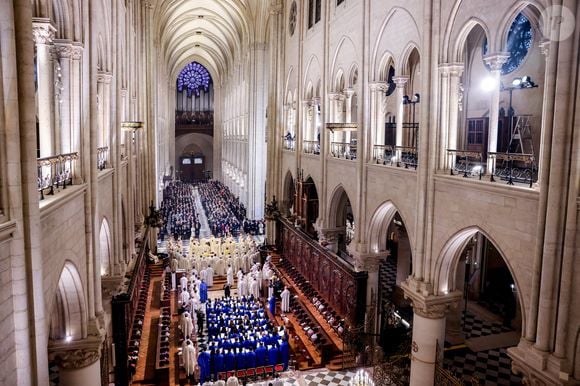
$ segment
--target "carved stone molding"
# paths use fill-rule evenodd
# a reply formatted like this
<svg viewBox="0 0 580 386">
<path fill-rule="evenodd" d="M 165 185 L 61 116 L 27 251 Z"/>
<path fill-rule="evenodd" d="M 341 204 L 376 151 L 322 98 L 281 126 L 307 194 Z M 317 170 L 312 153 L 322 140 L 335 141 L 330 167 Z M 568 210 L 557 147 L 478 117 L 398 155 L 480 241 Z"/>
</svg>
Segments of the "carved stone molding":
<svg viewBox="0 0 580 386">
<path fill-rule="evenodd" d="M 551 41 L 549 40 L 544 40 L 539 43 L 539 47 L 542 54 L 547 58 L 549 55 L 550 49 L 550 45 Z"/>
<path fill-rule="evenodd" d="M 112 74 L 107 72 L 101 71 L 100 70 L 97 74 L 97 82 L 101 83 L 110 84 L 112 79 Z"/>
<path fill-rule="evenodd" d="M 33 28 L 32 30 L 33 34 L 33 38 L 36 44 L 50 44 L 54 41 L 56 29 L 48 22 L 33 22 Z"/>
<path fill-rule="evenodd" d="M 394 76 L 393 78 L 393 82 L 395 83 L 398 88 L 403 87 L 408 82 L 409 78 L 409 76 Z"/>
<path fill-rule="evenodd" d="M 72 53 L 71 55 L 73 60 L 80 60 L 82 57 L 83 52 L 84 48 L 81 44 L 80 46 L 77 42 L 77 44 L 73 44 L 71 48 L 72 49 Z"/>
<path fill-rule="evenodd" d="M 374 82 L 369 84 L 369 87 L 371 91 L 377 91 L 382 93 L 386 92 L 388 88 L 388 84 L 385 82 Z"/>
<path fill-rule="evenodd" d="M 500 71 L 502 67 L 508 60 L 511 54 L 503 52 L 501 53 L 491 54 L 484 57 L 483 59 L 488 66 L 490 67 L 492 71 Z"/>
<path fill-rule="evenodd" d="M 73 48 L 71 44 L 69 43 L 59 43 L 55 44 L 55 52 L 57 57 L 60 58 L 71 58 L 73 54 Z"/>
<path fill-rule="evenodd" d="M 69 369 L 78 369 L 86 367 L 100 360 L 102 339 L 101 335 L 96 336 L 90 336 L 83 340 L 67 342 L 51 341 L 49 344 L 49 356 L 60 368 Z"/>
<path fill-rule="evenodd" d="M 410 278 L 401 283 L 401 287 L 404 291 L 404 296 L 411 301 L 414 313 L 422 317 L 430 319 L 438 319 L 443 318 L 450 308 L 455 308 L 463 296 L 461 291 L 454 291 L 444 295 L 433 295 L 429 285 L 425 283 L 412 278 Z"/>
<path fill-rule="evenodd" d="M 462 75 L 464 70 L 464 64 L 462 63 L 444 63 L 439 66 L 439 69 L 443 77 L 450 76 L 456 76 L 458 77 Z"/>
</svg>

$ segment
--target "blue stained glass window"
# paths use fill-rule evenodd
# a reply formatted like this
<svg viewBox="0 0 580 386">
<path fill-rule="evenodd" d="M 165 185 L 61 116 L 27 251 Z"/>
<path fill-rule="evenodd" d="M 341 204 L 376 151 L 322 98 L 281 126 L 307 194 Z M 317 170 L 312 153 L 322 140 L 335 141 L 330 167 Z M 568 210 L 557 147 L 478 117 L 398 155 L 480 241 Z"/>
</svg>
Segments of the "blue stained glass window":
<svg viewBox="0 0 580 386">
<path fill-rule="evenodd" d="M 211 82 L 211 76 L 205 67 L 201 64 L 197 62 L 192 62 L 184 67 L 178 76 L 177 81 L 177 88 L 180 93 L 185 89 L 189 98 L 194 94 L 198 97 L 202 88 L 206 93 L 209 89 L 209 86 Z"/>
<path fill-rule="evenodd" d="M 528 18 L 521 12 L 514 20 L 509 30 L 506 47 L 510 55 L 509 59 L 503 66 L 501 71 L 502 75 L 508 74 L 514 71 L 522 64 L 528 53 L 533 43 L 533 33 L 531 24 Z M 487 39 L 484 38 L 483 49 L 484 56 L 487 55 L 488 48 Z"/>
</svg>

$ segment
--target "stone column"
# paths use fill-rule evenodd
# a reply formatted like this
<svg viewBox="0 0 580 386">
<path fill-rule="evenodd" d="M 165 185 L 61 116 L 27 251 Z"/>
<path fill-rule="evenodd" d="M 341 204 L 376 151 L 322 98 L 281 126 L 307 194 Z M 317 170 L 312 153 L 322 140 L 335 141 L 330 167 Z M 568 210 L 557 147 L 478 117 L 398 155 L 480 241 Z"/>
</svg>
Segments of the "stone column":
<svg viewBox="0 0 580 386">
<path fill-rule="evenodd" d="M 410 386 L 417 386 L 434 385 L 435 365 L 442 360 L 442 355 L 445 337 L 445 315 L 450 306 L 454 306 L 461 298 L 462 294 L 458 291 L 438 296 L 432 295 L 426 295 L 427 289 L 424 283 L 411 278 L 401 284 L 405 297 L 411 300 L 414 312 L 412 345 L 411 350 L 411 363 Z"/>
<path fill-rule="evenodd" d="M 355 261 L 355 271 L 366 271 L 368 274 L 367 282 L 366 305 L 367 314 L 365 316 L 365 331 L 370 334 L 375 334 L 379 333 L 379 324 L 378 315 L 380 314 L 379 293 L 379 271 L 380 261 L 385 257 L 378 254 L 359 254 L 356 250 L 353 254 Z"/>
<path fill-rule="evenodd" d="M 72 60 L 71 67 L 71 76 L 70 80 L 71 94 L 70 104 L 71 116 L 71 152 L 81 152 L 81 104 L 82 92 L 81 88 L 82 82 L 81 75 L 81 62 L 83 54 L 83 46 L 74 43 L 71 47 L 71 56 Z M 78 163 L 75 173 L 75 183 L 82 183 L 82 175 L 77 171 L 82 170 L 82 157 L 79 157 Z"/>
<path fill-rule="evenodd" d="M 493 158 L 489 156 L 489 153 L 495 153 L 497 150 L 498 122 L 499 114 L 499 105 L 501 86 L 501 72 L 502 66 L 506 63 L 509 58 L 509 54 L 503 53 L 485 56 L 484 60 L 489 67 L 491 68 L 490 75 L 495 84 L 494 88 L 491 92 L 489 119 L 488 144 L 488 152 L 486 173 L 493 177 L 494 171 L 494 165 Z"/>
<path fill-rule="evenodd" d="M 448 120 L 447 124 L 448 130 L 448 138 L 447 147 L 450 149 L 458 149 L 458 134 L 459 112 L 459 103 L 460 83 L 464 65 L 458 64 L 450 66 L 449 71 L 449 76 L 448 80 L 449 84 L 448 107 Z M 452 163 L 448 166 L 451 168 L 455 162 L 455 154 L 450 161 Z"/>
<path fill-rule="evenodd" d="M 54 344 L 49 347 L 49 354 L 54 360 L 59 368 L 59 386 L 75 386 L 79 385 L 94 386 L 101 386 L 100 359 L 100 354 L 101 339 L 98 337 L 90 337 L 82 341 L 74 341 L 70 343 Z"/>
<path fill-rule="evenodd" d="M 51 54 L 56 29 L 48 22 L 33 22 L 33 35 L 36 45 L 37 59 L 36 68 L 38 92 L 37 90 L 38 100 L 39 139 L 40 145 L 40 157 L 47 157 L 55 154 L 54 141 L 54 73 L 52 53 Z"/>
<path fill-rule="evenodd" d="M 372 130 L 370 147 L 372 156 L 374 156 L 374 145 L 385 145 L 385 127 L 384 106 L 385 92 L 387 88 L 387 84 L 384 82 L 369 83 L 370 93 L 370 108 L 371 126 Z"/>
<path fill-rule="evenodd" d="M 408 82 L 409 78 L 408 76 L 396 76 L 392 78 L 396 85 L 396 90 L 395 97 L 397 109 L 396 112 L 396 146 L 403 146 L 403 127 L 404 111 L 403 98 L 405 90 L 405 84 Z M 401 151 L 397 149 L 397 160 L 400 161 L 401 157 Z"/>
<path fill-rule="evenodd" d="M 355 93 L 354 89 L 350 88 L 344 90 L 346 108 L 345 114 L 345 118 L 344 123 L 351 123 L 353 119 L 352 114 L 352 100 Z M 351 132 L 347 130 L 348 131 L 344 131 L 343 138 L 343 142 L 349 144 L 351 140 Z M 356 121 L 356 116 L 355 119 Z"/>
<path fill-rule="evenodd" d="M 304 149 L 304 141 L 309 139 L 310 133 L 310 128 L 309 117 L 308 117 L 311 106 L 311 101 L 302 101 L 302 123 L 300 131 L 300 136 L 297 136 L 298 142 L 297 150 L 300 149 L 300 153 L 303 153 Z"/>
<path fill-rule="evenodd" d="M 62 102 L 60 105 L 60 149 L 56 152 L 63 153 L 68 153 L 72 152 L 72 142 L 74 138 L 71 128 L 72 119 L 71 115 L 72 111 L 72 80 L 73 76 L 72 69 L 72 45 L 68 42 L 57 42 L 55 46 L 57 55 L 60 60 L 61 74 L 61 84 L 62 90 L 60 95 Z"/>
</svg>

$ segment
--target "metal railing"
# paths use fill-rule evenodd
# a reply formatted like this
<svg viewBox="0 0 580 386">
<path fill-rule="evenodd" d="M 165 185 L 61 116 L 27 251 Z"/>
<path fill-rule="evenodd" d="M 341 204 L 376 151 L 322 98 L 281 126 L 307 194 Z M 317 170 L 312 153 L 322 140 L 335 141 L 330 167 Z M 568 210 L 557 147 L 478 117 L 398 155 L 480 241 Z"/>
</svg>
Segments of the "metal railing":
<svg viewBox="0 0 580 386">
<path fill-rule="evenodd" d="M 107 147 L 101 147 L 97 148 L 97 166 L 98 170 L 103 170 L 107 168 L 109 148 Z"/>
<path fill-rule="evenodd" d="M 77 152 L 45 157 L 37 159 L 37 188 L 40 194 L 40 200 L 44 200 L 45 191 L 47 195 L 52 195 L 61 188 L 65 190 L 67 185 L 72 185 L 76 167 L 76 162 L 79 157 Z"/>
<path fill-rule="evenodd" d="M 483 159 L 483 152 L 464 150 L 447 149 L 448 161 L 448 165 L 451 165 L 450 172 L 451 175 L 462 174 L 464 178 L 477 177 L 481 180 L 483 175 L 485 174 L 486 165 Z"/>
<path fill-rule="evenodd" d="M 331 155 L 336 158 L 340 158 L 344 159 L 355 160 L 357 157 L 357 146 L 355 143 L 335 142 L 331 142 Z"/>
<path fill-rule="evenodd" d="M 389 164 L 392 165 L 397 162 L 396 150 L 394 146 L 390 145 L 374 145 L 373 150 L 373 159 L 377 164 L 381 164 L 385 165 Z"/>
<path fill-rule="evenodd" d="M 418 155 L 417 148 L 415 147 L 396 146 L 395 148 L 399 156 L 397 161 L 404 165 L 404 168 L 413 167 L 417 170 L 418 164 Z M 399 164 L 396 165 L 399 166 Z"/>
<path fill-rule="evenodd" d="M 303 141 L 303 152 L 306 154 L 320 155 L 320 143 L 317 141 L 305 141 L 307 140 Z"/>
<path fill-rule="evenodd" d="M 533 183 L 537 181 L 537 167 L 534 154 L 510 153 L 495 153 L 491 152 L 487 154 L 492 160 L 492 168 L 493 172 L 491 178 L 491 182 L 495 182 L 494 176 L 506 181 L 508 185 L 514 185 L 515 182 L 529 184 L 530 189 L 532 187 Z M 499 161 L 501 161 L 501 166 L 498 166 Z"/>
<path fill-rule="evenodd" d="M 286 150 L 295 151 L 295 142 L 297 142 L 293 139 L 291 139 L 284 137 L 283 144 L 283 149 Z"/>
</svg>

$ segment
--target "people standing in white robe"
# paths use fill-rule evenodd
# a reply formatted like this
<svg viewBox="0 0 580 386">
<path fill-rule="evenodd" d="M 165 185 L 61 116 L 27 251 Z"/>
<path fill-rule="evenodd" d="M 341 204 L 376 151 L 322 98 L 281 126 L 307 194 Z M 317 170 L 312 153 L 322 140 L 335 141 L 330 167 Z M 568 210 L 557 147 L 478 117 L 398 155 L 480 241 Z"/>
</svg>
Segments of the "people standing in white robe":
<svg viewBox="0 0 580 386">
<path fill-rule="evenodd" d="M 244 275 L 241 269 L 240 268 L 237 272 L 236 277 L 237 275 L 237 283 L 238 289 L 240 285 L 240 281 L 243 280 Z"/>
<path fill-rule="evenodd" d="M 207 271 L 204 267 L 200 272 L 200 279 L 204 281 L 205 282 L 207 282 Z"/>
<path fill-rule="evenodd" d="M 186 275 L 182 275 L 180 279 L 180 285 L 183 292 L 184 287 L 185 288 L 187 288 L 188 279 L 187 279 Z"/>
<path fill-rule="evenodd" d="M 184 367 L 188 378 L 194 374 L 195 368 L 197 361 L 195 349 L 191 341 L 188 341 L 182 354 L 183 355 Z"/>
<path fill-rule="evenodd" d="M 208 267 L 206 269 L 206 274 L 207 278 L 206 283 L 208 287 L 212 287 L 213 285 L 214 274 L 214 270 L 209 264 Z"/>
<path fill-rule="evenodd" d="M 181 306 L 185 307 L 188 303 L 190 298 L 189 290 L 188 292 L 187 287 L 184 287 L 180 295 L 180 300 Z"/>
<path fill-rule="evenodd" d="M 242 297 L 243 296 L 247 296 L 247 282 L 242 275 L 241 280 L 239 277 L 238 282 L 238 296 Z"/>
<path fill-rule="evenodd" d="M 283 313 L 286 313 L 290 311 L 290 292 L 286 286 L 285 288 L 281 293 L 281 309 Z"/>
<path fill-rule="evenodd" d="M 250 293 L 256 300 L 259 299 L 260 296 L 259 287 L 258 281 L 256 279 L 252 279 L 250 286 Z"/>
<path fill-rule="evenodd" d="M 233 286 L 234 282 L 233 275 L 233 269 L 230 264 L 229 266 L 228 264 L 227 275 L 227 284 L 231 286 Z"/>
</svg>

